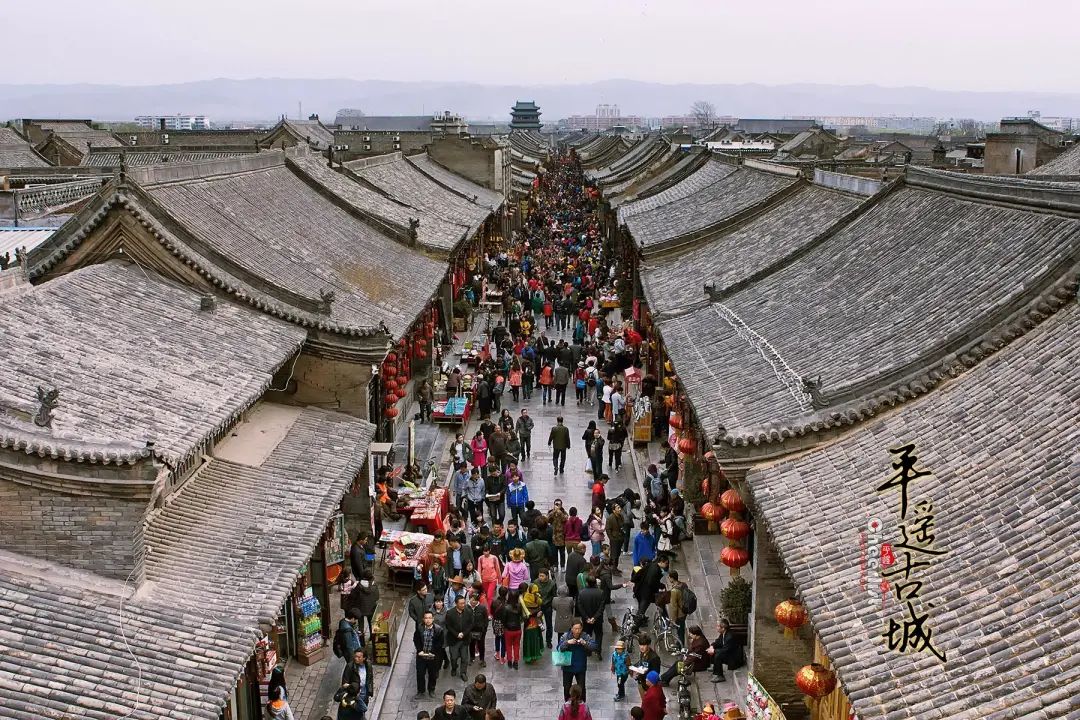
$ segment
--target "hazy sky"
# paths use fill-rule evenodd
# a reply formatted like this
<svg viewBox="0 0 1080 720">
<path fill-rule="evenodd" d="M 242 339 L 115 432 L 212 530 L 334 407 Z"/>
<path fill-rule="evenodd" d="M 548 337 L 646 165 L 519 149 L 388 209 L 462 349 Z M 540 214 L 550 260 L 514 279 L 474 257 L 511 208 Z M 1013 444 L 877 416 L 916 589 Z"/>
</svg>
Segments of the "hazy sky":
<svg viewBox="0 0 1080 720">
<path fill-rule="evenodd" d="M 25 63 L 9 63 L 1 83 L 97 83 L 152 84 L 216 78 L 266 77 L 468 81 L 487 83 L 563 83 L 625 78 L 662 82 L 728 82 L 916 85 L 955 90 L 997 90 L 1080 91 L 1078 36 L 1080 1 L 1046 0 L 1036 3 L 972 0 L 774 0 L 767 2 L 716 0 L 544 0 L 536 2 L 480 0 L 439 1 L 375 0 L 182 0 L 52 0 L 42 3 L 0 0 L 0 29 L 5 57 L 32 59 Z"/>
</svg>

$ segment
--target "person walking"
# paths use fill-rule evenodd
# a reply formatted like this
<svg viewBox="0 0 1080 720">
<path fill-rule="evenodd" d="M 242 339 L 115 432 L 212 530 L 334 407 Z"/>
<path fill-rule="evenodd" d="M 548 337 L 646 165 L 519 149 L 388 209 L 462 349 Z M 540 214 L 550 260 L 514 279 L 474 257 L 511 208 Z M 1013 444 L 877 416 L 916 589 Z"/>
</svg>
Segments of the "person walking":
<svg viewBox="0 0 1080 720">
<path fill-rule="evenodd" d="M 425 378 L 420 384 L 416 392 L 416 397 L 418 401 L 420 409 L 420 422 L 430 421 L 431 417 L 433 402 L 433 391 L 430 380 Z"/>
<path fill-rule="evenodd" d="M 541 606 L 544 623 L 545 644 L 547 648 L 551 649 L 554 629 L 553 624 L 554 601 L 558 591 L 557 584 L 553 578 L 550 570 L 545 568 L 539 571 L 538 578 L 536 584 L 541 596 L 542 605 Z"/>
<path fill-rule="evenodd" d="M 488 445 L 487 441 L 484 436 L 483 432 L 478 430 L 475 434 L 470 444 L 472 455 L 472 461 L 473 467 L 478 468 L 482 474 L 487 464 L 488 459 L 487 455 Z"/>
<path fill-rule="evenodd" d="M 490 472 L 485 475 L 485 500 L 492 525 L 501 524 L 505 518 L 505 503 L 506 481 L 504 474 L 498 471 L 498 467 L 492 467 Z"/>
<path fill-rule="evenodd" d="M 622 462 L 622 454 L 625 443 L 628 437 L 628 433 L 621 420 L 617 420 L 614 425 L 607 433 L 608 463 L 609 469 L 614 468 L 615 472 L 621 470 Z"/>
<path fill-rule="evenodd" d="M 485 674 L 477 674 L 472 684 L 465 688 L 460 704 L 470 713 L 472 720 L 482 720 L 487 712 L 496 708 L 497 704 L 497 694 L 494 687 L 488 682 Z"/>
<path fill-rule="evenodd" d="M 617 682 L 617 692 L 613 699 L 618 702 L 625 700 L 625 685 L 629 675 L 629 667 L 631 663 L 629 651 L 627 650 L 625 641 L 620 639 L 616 643 L 611 658 L 611 662 L 610 669 Z"/>
<path fill-rule="evenodd" d="M 470 716 L 465 708 L 457 703 L 456 690 L 450 689 L 443 693 L 443 703 L 440 707 L 436 709 L 432 716 L 432 720 L 468 720 Z"/>
<path fill-rule="evenodd" d="M 588 658 L 596 651 L 598 646 L 592 637 L 584 633 L 583 624 L 579 621 L 575 621 L 572 625 L 570 630 L 559 639 L 558 651 L 565 653 L 570 653 L 569 663 L 562 667 L 562 675 L 564 700 L 570 700 L 571 685 L 576 682 L 581 689 L 583 701 L 586 696 L 586 674 L 588 666 Z"/>
<path fill-rule="evenodd" d="M 518 669 L 520 661 L 521 641 L 523 622 L 522 610 L 520 605 L 521 596 L 517 589 L 512 589 L 508 594 L 507 599 L 501 609 L 501 618 L 504 635 L 505 657 L 507 667 L 511 669 Z"/>
<path fill-rule="evenodd" d="M 593 441 L 596 435 L 597 429 L 596 421 L 591 420 L 583 433 L 581 438 L 586 456 L 586 473 L 595 477 L 599 477 L 594 472 L 595 466 L 592 460 Z M 592 479 L 590 477 L 586 482 L 591 486 Z"/>
<path fill-rule="evenodd" d="M 616 383 L 610 396 L 610 402 L 611 414 L 608 420 L 609 424 L 622 423 L 625 401 L 622 392 L 622 383 Z"/>
<path fill-rule="evenodd" d="M 519 441 L 521 449 L 521 459 L 524 460 L 531 457 L 531 447 L 532 433 L 534 426 L 534 420 L 529 416 L 527 408 L 522 408 L 519 416 L 516 422 L 515 428 Z"/>
<path fill-rule="evenodd" d="M 566 391 L 571 377 L 570 368 L 560 362 L 553 372 L 553 383 L 555 391 L 555 396 L 554 405 L 565 406 Z"/>
<path fill-rule="evenodd" d="M 552 389 L 554 381 L 554 370 L 549 362 L 545 362 L 539 374 L 539 383 L 541 387 L 542 395 L 542 404 L 546 406 L 552 399 Z"/>
<path fill-rule="evenodd" d="M 491 545 L 485 545 L 482 554 L 477 560 L 480 577 L 489 606 L 494 602 L 496 589 L 503 572 L 503 565 L 499 557 L 492 553 Z"/>
<path fill-rule="evenodd" d="M 353 654 L 344 669 L 341 678 L 342 685 L 348 685 L 356 688 L 357 693 L 365 706 L 369 704 L 374 695 L 374 674 L 372 666 L 363 649 L 357 649 Z"/>
<path fill-rule="evenodd" d="M 602 515 L 603 511 L 602 507 L 593 507 L 588 520 L 587 531 L 590 540 L 591 548 L 591 557 L 599 557 L 606 539 L 605 532 L 605 522 Z"/>
<path fill-rule="evenodd" d="M 543 600 L 537 583 L 532 583 L 524 586 L 521 596 L 521 606 L 524 624 L 522 650 L 523 661 L 527 664 L 531 664 L 542 657 L 544 644 L 542 631 L 543 609 Z"/>
<path fill-rule="evenodd" d="M 467 682 L 467 672 L 470 659 L 469 650 L 472 638 L 471 632 L 472 614 L 467 608 L 465 594 L 460 594 L 455 597 L 454 607 L 447 612 L 444 626 L 448 654 L 450 659 L 452 676 L 460 676 L 463 682 Z"/>
<path fill-rule="evenodd" d="M 660 680 L 660 673 L 655 670 L 648 672 L 645 678 L 646 690 L 642 698 L 641 706 L 644 713 L 644 720 L 663 720 L 666 713 L 666 698 Z"/>
<path fill-rule="evenodd" d="M 592 720 L 592 715 L 587 705 L 583 699 L 583 688 L 576 685 L 570 688 L 570 695 L 569 699 L 565 701 L 561 709 L 557 720 Z"/>
<path fill-rule="evenodd" d="M 564 580 L 570 596 L 576 600 L 578 589 L 577 576 L 588 567 L 584 555 L 584 546 L 577 540 L 567 547 L 570 548 L 564 570 Z M 570 517 L 568 521 L 568 533 L 566 537 L 570 538 L 569 530 L 574 526 L 569 524 L 576 521 L 577 537 L 580 537 L 582 525 L 578 517 L 576 508 L 572 507 Z"/>
<path fill-rule="evenodd" d="M 414 595 L 410 599 L 407 605 L 408 615 L 418 628 L 421 624 L 424 612 L 432 609 L 434 602 L 434 597 L 430 594 L 428 583 L 418 582 Z"/>
<path fill-rule="evenodd" d="M 524 561 L 525 555 L 524 549 L 520 548 L 515 548 L 509 551 L 509 562 L 507 562 L 503 569 L 502 578 L 503 584 L 511 590 L 515 590 L 520 587 L 522 583 L 529 583 L 531 578 L 528 566 Z"/>
<path fill-rule="evenodd" d="M 624 542 L 624 533 L 623 506 L 615 501 L 611 507 L 611 511 L 606 522 L 605 528 L 610 549 L 612 571 L 617 574 L 621 572 L 617 567 L 623 550 Z"/>
<path fill-rule="evenodd" d="M 471 522 L 475 525 L 481 524 L 483 518 L 483 511 L 486 492 L 486 487 L 484 479 L 481 475 L 480 470 L 474 467 L 470 471 L 465 490 L 468 513 Z"/>
<path fill-rule="evenodd" d="M 594 429 L 592 437 L 589 446 L 589 457 L 594 481 L 602 476 L 603 472 L 604 450 L 605 442 L 604 438 L 599 429 Z"/>
<path fill-rule="evenodd" d="M 566 557 L 566 544 L 565 523 L 569 516 L 563 508 L 563 503 L 561 499 L 557 498 L 554 502 L 553 507 L 547 514 L 547 519 L 552 532 L 552 544 L 556 550 L 555 569 L 560 569 L 565 565 Z"/>
<path fill-rule="evenodd" d="M 414 631 L 413 641 L 417 654 L 416 665 L 417 694 L 415 699 L 421 699 L 426 692 L 428 698 L 434 698 L 435 688 L 438 677 L 444 641 L 444 630 L 435 624 L 432 610 L 426 610 L 423 615 L 422 621 Z"/>
<path fill-rule="evenodd" d="M 474 588 L 469 597 L 467 604 L 470 615 L 470 655 L 473 659 L 477 659 L 481 668 L 486 668 L 486 637 L 490 620 L 490 607 L 481 601 L 484 597 L 482 590 Z"/>
<path fill-rule="evenodd" d="M 598 585 L 597 576 L 589 574 L 585 581 L 587 585 L 579 591 L 577 602 L 577 611 L 583 623 L 585 632 L 595 640 L 597 647 L 596 652 L 599 656 L 603 643 L 604 617 L 604 592 Z"/>
<path fill-rule="evenodd" d="M 517 468 L 516 462 L 512 462 L 507 474 L 512 480 L 507 487 L 507 504 L 510 510 L 511 520 L 520 524 L 523 518 L 526 504 L 529 500 L 529 491 L 521 473 Z"/>
<path fill-rule="evenodd" d="M 566 453 L 571 446 L 569 428 L 564 425 L 564 417 L 558 416 L 556 420 L 556 425 L 551 428 L 547 445 L 553 449 L 553 461 L 555 474 L 565 474 Z"/>
<path fill-rule="evenodd" d="M 494 657 L 496 662 L 501 663 L 505 662 L 505 655 L 506 651 L 505 640 L 505 633 L 503 623 L 503 611 L 507 602 L 509 591 L 505 586 L 499 586 L 495 598 L 490 607 L 491 615 L 491 624 L 494 641 Z"/>
</svg>

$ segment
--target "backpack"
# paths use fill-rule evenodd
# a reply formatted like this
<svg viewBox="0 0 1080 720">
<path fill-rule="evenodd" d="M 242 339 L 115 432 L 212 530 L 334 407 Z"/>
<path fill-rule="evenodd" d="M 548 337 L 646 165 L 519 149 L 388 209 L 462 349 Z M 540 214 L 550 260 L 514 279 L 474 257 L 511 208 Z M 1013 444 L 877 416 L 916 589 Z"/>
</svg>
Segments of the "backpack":
<svg viewBox="0 0 1080 720">
<path fill-rule="evenodd" d="M 641 578 L 651 562 L 650 558 L 643 558 L 640 565 L 632 571 L 630 580 L 636 583 Z"/>
<path fill-rule="evenodd" d="M 681 588 L 680 592 L 681 606 L 681 611 L 684 617 L 685 617 L 696 611 L 698 605 L 698 601 L 696 595 L 688 585 Z"/>
</svg>

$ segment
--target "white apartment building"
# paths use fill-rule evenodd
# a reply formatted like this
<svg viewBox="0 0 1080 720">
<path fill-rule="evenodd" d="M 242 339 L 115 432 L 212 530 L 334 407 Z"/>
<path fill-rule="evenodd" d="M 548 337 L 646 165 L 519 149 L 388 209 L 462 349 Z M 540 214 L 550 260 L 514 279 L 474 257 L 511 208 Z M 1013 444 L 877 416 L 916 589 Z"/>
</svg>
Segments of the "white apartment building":
<svg viewBox="0 0 1080 720">
<path fill-rule="evenodd" d="M 149 129 L 168 130 L 209 130 L 211 125 L 209 117 L 203 115 L 178 114 L 174 116 L 156 115 L 139 116 L 135 118 L 135 124 Z"/>
</svg>

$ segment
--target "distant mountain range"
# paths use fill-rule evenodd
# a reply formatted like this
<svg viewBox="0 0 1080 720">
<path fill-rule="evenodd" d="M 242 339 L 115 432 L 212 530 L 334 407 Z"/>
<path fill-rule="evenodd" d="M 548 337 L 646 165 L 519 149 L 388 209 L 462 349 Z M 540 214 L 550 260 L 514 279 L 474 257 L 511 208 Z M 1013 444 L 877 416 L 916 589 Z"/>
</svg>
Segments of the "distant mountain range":
<svg viewBox="0 0 1080 720">
<path fill-rule="evenodd" d="M 317 113 L 330 124 L 339 108 L 358 108 L 370 115 L 414 115 L 450 110 L 471 119 L 508 120 L 510 108 L 517 99 L 536 100 L 547 123 L 574 114 L 591 114 L 598 103 L 618 104 L 624 115 L 654 116 L 688 114 L 691 104 L 702 99 L 714 104 L 719 114 L 740 117 L 772 117 L 798 115 L 910 115 L 995 120 L 1037 109 L 1047 116 L 1080 116 L 1080 93 L 998 92 L 963 92 L 914 87 L 851 86 L 800 84 L 770 86 L 757 84 L 667 84 L 622 80 L 570 85 L 492 85 L 438 82 L 399 82 L 371 80 L 266 78 L 241 80 L 219 79 L 178 84 L 143 86 L 93 85 L 0 85 L 0 120 L 27 117 L 88 117 L 96 120 L 131 121 L 136 115 L 190 113 L 207 115 L 214 121 L 272 121 L 284 114 L 293 117 Z"/>
</svg>

